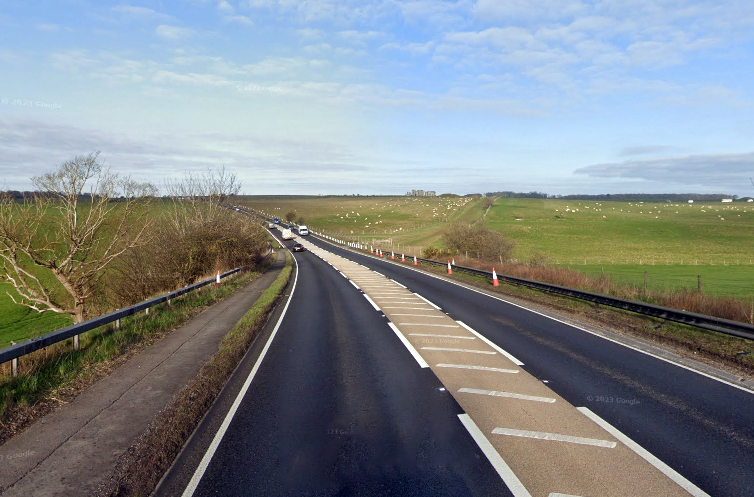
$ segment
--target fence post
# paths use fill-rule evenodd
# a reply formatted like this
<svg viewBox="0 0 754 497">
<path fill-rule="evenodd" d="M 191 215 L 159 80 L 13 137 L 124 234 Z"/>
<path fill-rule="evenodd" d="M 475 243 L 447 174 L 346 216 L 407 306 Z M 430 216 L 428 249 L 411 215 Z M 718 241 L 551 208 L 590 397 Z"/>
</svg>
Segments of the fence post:
<svg viewBox="0 0 754 497">
<path fill-rule="evenodd" d="M 18 375 L 18 358 L 13 358 L 11 361 L 11 376 L 13 377 L 17 377 Z M 14 346 L 16 342 L 12 341 L 9 343 Z"/>
</svg>

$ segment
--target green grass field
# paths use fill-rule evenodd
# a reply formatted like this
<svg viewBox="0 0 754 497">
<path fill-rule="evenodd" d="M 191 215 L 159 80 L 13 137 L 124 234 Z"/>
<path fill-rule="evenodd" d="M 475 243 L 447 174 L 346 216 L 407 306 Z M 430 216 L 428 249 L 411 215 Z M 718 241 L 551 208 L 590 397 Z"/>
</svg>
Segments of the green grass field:
<svg viewBox="0 0 754 497">
<path fill-rule="evenodd" d="M 41 335 L 72 324 L 73 320 L 70 316 L 47 312 L 40 314 L 35 311 L 20 305 L 14 304 L 5 292 L 13 292 L 13 287 L 7 283 L 0 283 L 0 347 L 9 346 L 11 341 L 19 342 L 33 336 Z"/>
<path fill-rule="evenodd" d="M 484 217 L 484 199 L 385 197 L 245 197 L 242 203 L 283 217 L 292 208 L 310 225 L 330 233 L 339 233 L 371 243 L 390 244 L 398 250 L 414 253 L 432 244 L 439 245 L 447 221 L 458 220 L 471 223 L 483 217 L 487 225 L 506 234 L 516 242 L 513 257 L 525 263 L 538 253 L 545 255 L 550 265 L 567 267 L 592 275 L 599 275 L 603 269 L 614 281 L 643 286 L 644 269 L 648 271 L 648 287 L 653 290 L 697 287 L 697 275 L 702 275 L 704 293 L 749 298 L 754 297 L 754 204 L 738 202 L 730 204 L 714 203 L 681 204 L 624 202 L 608 202 L 499 198 Z"/>
</svg>

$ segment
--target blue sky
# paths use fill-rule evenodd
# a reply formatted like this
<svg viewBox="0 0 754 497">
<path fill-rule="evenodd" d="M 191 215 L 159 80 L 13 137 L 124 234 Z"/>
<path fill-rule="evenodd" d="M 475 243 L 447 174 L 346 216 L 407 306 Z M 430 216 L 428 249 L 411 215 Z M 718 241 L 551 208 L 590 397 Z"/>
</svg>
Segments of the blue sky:
<svg viewBox="0 0 754 497">
<path fill-rule="evenodd" d="M 30 177 L 50 170 L 64 160 L 99 149 L 112 170 L 159 185 L 184 173 L 223 165 L 239 177 L 247 194 L 402 194 L 413 188 L 458 193 L 537 190 L 553 194 L 643 192 L 715 192 L 754 196 L 749 177 L 754 176 L 754 1 L 547 0 L 409 1 L 260 0 L 99 2 L 83 0 L 38 1 L 2 0 L 0 12 L 0 189 L 30 189 Z"/>
</svg>

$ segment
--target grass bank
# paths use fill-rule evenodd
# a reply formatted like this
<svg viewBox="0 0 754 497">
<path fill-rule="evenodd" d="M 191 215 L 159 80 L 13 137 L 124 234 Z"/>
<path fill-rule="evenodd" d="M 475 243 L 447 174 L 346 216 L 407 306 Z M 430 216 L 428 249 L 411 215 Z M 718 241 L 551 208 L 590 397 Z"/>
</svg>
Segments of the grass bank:
<svg viewBox="0 0 754 497">
<path fill-rule="evenodd" d="M 161 304 L 150 309 L 150 314 L 141 313 L 121 320 L 121 327 L 116 331 L 111 324 L 81 335 L 81 347 L 79 351 L 72 350 L 72 338 L 25 356 L 19 359 L 19 375 L 15 378 L 10 375 L 10 363 L 3 364 L 0 370 L 0 422 L 3 428 L 0 432 L 0 444 L 58 406 L 66 403 L 85 388 L 106 375 L 133 355 L 201 312 L 206 307 L 219 301 L 250 281 L 260 276 L 267 265 L 257 271 L 244 273 L 225 279 L 220 289 L 210 286 L 173 300 L 171 305 Z"/>
<path fill-rule="evenodd" d="M 150 426 L 120 461 L 111 482 L 101 495 L 112 496 L 126 496 L 149 495 L 167 470 L 219 393 L 255 338 L 264 326 L 285 288 L 292 272 L 292 258 L 286 251 L 286 265 L 272 285 L 262 294 L 252 307 L 222 340 L 219 351 L 201 369 L 197 376 L 186 385 L 171 403 Z"/>
</svg>

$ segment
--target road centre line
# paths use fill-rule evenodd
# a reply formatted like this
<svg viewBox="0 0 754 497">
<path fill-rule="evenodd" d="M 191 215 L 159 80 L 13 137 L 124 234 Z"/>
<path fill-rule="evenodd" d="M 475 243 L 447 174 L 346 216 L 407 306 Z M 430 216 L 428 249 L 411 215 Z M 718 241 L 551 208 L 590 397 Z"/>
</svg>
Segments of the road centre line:
<svg viewBox="0 0 754 497">
<path fill-rule="evenodd" d="M 408 335 L 413 336 L 433 337 L 444 338 L 449 338 L 462 339 L 473 340 L 476 338 L 474 337 L 461 336 L 449 335 L 438 334 L 418 333 L 411 333 Z"/>
<path fill-rule="evenodd" d="M 428 315 L 422 314 L 410 314 L 394 313 L 390 315 L 393 316 L 403 316 L 418 317 L 422 317 L 436 319 L 443 319 L 447 317 L 445 316 Z"/>
<path fill-rule="evenodd" d="M 475 335 L 482 340 L 491 347 L 501 354 L 508 358 L 512 362 L 518 366 L 522 366 L 525 364 L 519 360 L 515 357 L 500 347 L 464 323 L 460 321 L 455 321 L 460 325 Z"/>
<path fill-rule="evenodd" d="M 451 325 L 437 324 L 415 323 L 398 323 L 399 325 L 404 326 L 422 326 L 433 327 L 454 328 L 459 328 L 459 326 Z"/>
<path fill-rule="evenodd" d="M 513 436 L 543 440 L 553 441 L 557 441 L 608 448 L 615 448 L 618 444 L 613 441 L 602 440 L 589 438 L 566 435 L 554 433 L 523 430 L 504 428 L 494 428 L 492 434 Z"/>
<path fill-rule="evenodd" d="M 452 364 L 445 363 L 441 363 L 436 365 L 436 367 L 474 370 L 496 372 L 505 373 L 509 373 L 514 374 L 519 372 L 519 370 L 489 367 L 472 365 Z"/>
<path fill-rule="evenodd" d="M 363 295 L 369 302 L 373 307 L 375 310 L 380 311 L 382 310 L 377 306 L 377 305 L 367 294 L 363 294 Z"/>
<path fill-rule="evenodd" d="M 392 329 L 420 366 L 422 368 L 428 368 L 429 366 L 426 362 L 418 352 L 405 337 L 396 326 L 392 322 L 388 322 L 388 326 Z"/>
<path fill-rule="evenodd" d="M 441 310 L 441 308 L 422 296 L 417 293 L 414 292 L 414 296 L 415 295 L 423 300 L 430 305 L 438 310 Z"/>
<path fill-rule="evenodd" d="M 552 403 L 556 402 L 556 399 L 552 398 L 536 396 L 507 392 L 487 390 L 470 388 L 462 388 L 457 391 L 460 393 L 467 393 L 499 397 L 512 398 L 522 400 L 527 400 L 548 403 Z"/>
<path fill-rule="evenodd" d="M 451 352 L 474 353 L 479 354 L 494 355 L 497 353 L 493 351 L 487 351 L 468 349 L 451 348 L 433 347 L 422 347 L 422 350 L 442 351 Z"/>
<path fill-rule="evenodd" d="M 536 310 L 513 302 L 477 289 L 429 272 L 421 271 L 412 267 L 396 264 L 398 267 L 449 283 L 479 294 L 519 308 L 565 325 L 582 331 L 657 359 L 703 376 L 751 394 L 754 394 L 754 390 L 745 386 L 739 385 L 722 378 L 713 375 L 699 370 L 654 353 L 589 330 L 576 324 L 559 319 Z"/>
<path fill-rule="evenodd" d="M 211 443 L 193 474 L 191 479 L 182 493 L 182 497 L 191 497 L 196 490 L 214 455 L 222 440 L 250 386 L 262 363 L 281 325 L 286 314 L 296 288 L 298 276 L 298 264 L 295 257 L 292 257 L 296 268 L 296 273 L 293 284 L 288 299 L 272 332 L 253 367 L 215 435 Z"/>
<path fill-rule="evenodd" d="M 630 449 L 664 474 L 692 495 L 696 497 L 711 497 L 648 451 L 586 407 L 577 407 L 578 410 L 605 430 L 616 438 Z"/>
<path fill-rule="evenodd" d="M 410 310 L 431 310 L 427 308 L 422 308 L 406 307 L 384 307 L 384 309 L 391 309 Z"/>
<path fill-rule="evenodd" d="M 510 491 L 513 497 L 532 497 L 531 495 L 511 469 L 492 445 L 484 434 L 466 413 L 457 415 L 459 419 L 482 451 Z"/>
</svg>

